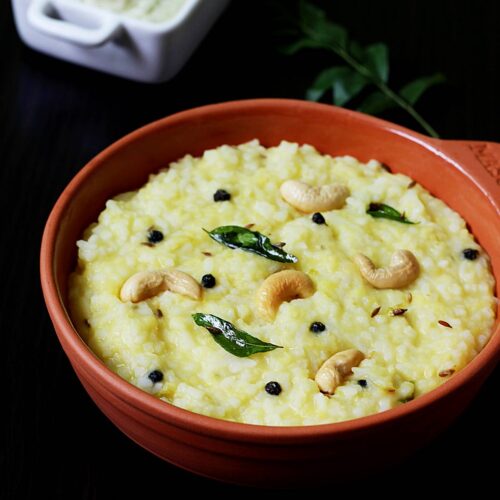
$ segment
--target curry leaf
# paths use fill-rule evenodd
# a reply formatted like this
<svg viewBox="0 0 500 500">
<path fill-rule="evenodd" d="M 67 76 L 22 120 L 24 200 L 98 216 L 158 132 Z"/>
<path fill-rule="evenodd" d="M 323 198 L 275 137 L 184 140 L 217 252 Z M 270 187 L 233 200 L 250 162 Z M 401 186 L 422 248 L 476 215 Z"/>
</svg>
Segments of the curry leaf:
<svg viewBox="0 0 500 500">
<path fill-rule="evenodd" d="M 215 341 L 228 352 L 238 357 L 247 357 L 253 354 L 261 352 L 267 352 L 282 347 L 269 343 L 265 342 L 253 336 L 248 333 L 238 329 L 231 323 L 223 319 L 211 314 L 196 313 L 192 315 L 194 323 L 207 329 Z"/>
<path fill-rule="evenodd" d="M 252 231 L 244 227 L 236 226 L 221 226 L 209 231 L 204 231 L 213 239 L 219 243 L 224 245 L 232 249 L 239 249 L 256 254 L 275 261 L 290 263 L 295 263 L 298 261 L 297 257 L 287 253 L 281 248 L 272 244 L 268 237 L 256 231 Z"/>
<path fill-rule="evenodd" d="M 358 108 L 359 111 L 364 112 L 370 114 L 376 115 L 388 109 L 395 107 L 396 105 L 389 97 L 380 91 L 377 90 L 368 96 Z"/>
<path fill-rule="evenodd" d="M 326 13 L 321 9 L 306 1 L 301 1 L 299 10 L 300 20 L 300 25 L 302 29 L 310 38 L 319 42 L 326 47 L 333 45 L 344 48 L 346 47 L 348 40 L 347 30 L 338 24 L 332 22 L 326 17 Z"/>
<path fill-rule="evenodd" d="M 346 67 L 346 71 L 339 75 L 333 83 L 333 100 L 335 105 L 342 106 L 348 102 L 362 91 L 365 86 L 370 82 L 362 75 Z"/>
<path fill-rule="evenodd" d="M 412 105 L 416 104 L 416 103 L 425 91 L 435 85 L 445 82 L 445 78 L 443 74 L 437 73 L 433 75 L 420 78 L 413 81 L 404 86 L 400 91 L 400 95 L 408 102 Z"/>
<path fill-rule="evenodd" d="M 318 40 L 325 44 L 332 45 L 336 45 L 342 48 L 346 47 L 348 41 L 348 37 L 347 32 L 344 28 L 337 24 L 332 22 L 328 22 L 323 24 L 323 25 L 316 35 Z"/>
<path fill-rule="evenodd" d="M 386 44 L 380 43 L 376 43 L 365 48 L 364 55 L 364 61 L 367 67 L 379 78 L 384 82 L 388 82 L 389 72 L 389 65 L 388 48 Z"/>
<path fill-rule="evenodd" d="M 304 0 L 299 1 L 299 9 L 300 23 L 303 28 L 313 27 L 324 22 L 327 18 L 326 19 L 326 14 L 323 10 L 311 3 Z"/>
<path fill-rule="evenodd" d="M 341 78 L 342 73 L 351 70 L 346 66 L 336 66 L 334 67 L 328 68 L 322 71 L 317 77 L 310 88 L 307 90 L 306 97 L 309 100 L 314 101 L 318 101 L 324 94 L 328 90 L 333 89 L 334 84 L 337 79 Z"/>
<path fill-rule="evenodd" d="M 331 89 L 333 92 L 333 103 L 341 107 L 358 94 L 369 83 L 367 79 L 347 66 L 336 66 L 325 70 L 321 72 L 306 93 L 306 99 L 313 101 L 317 101 L 323 96 L 325 92 Z"/>
<path fill-rule="evenodd" d="M 375 218 L 384 218 L 403 223 L 408 224 L 416 224 L 405 217 L 404 213 L 402 214 L 397 210 L 390 206 L 382 203 L 370 203 L 370 204 L 366 212 L 368 214 Z"/>
</svg>

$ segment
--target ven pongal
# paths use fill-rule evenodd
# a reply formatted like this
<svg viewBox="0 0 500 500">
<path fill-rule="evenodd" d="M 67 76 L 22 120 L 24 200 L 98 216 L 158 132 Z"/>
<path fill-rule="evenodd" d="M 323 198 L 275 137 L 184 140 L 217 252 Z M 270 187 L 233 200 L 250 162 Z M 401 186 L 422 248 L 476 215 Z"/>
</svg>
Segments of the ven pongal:
<svg viewBox="0 0 500 500">
<path fill-rule="evenodd" d="M 154 176 L 137 192 L 121 194 L 108 202 L 97 223 L 88 228 L 79 246 L 78 270 L 70 278 L 70 300 L 74 323 L 93 351 L 115 372 L 137 386 L 173 404 L 200 413 L 234 421 L 272 425 L 305 425 L 340 421 L 379 412 L 401 404 L 438 386 L 468 363 L 487 342 L 494 319 L 493 281 L 487 256 L 475 241 L 460 216 L 405 175 L 391 175 L 376 160 L 363 164 L 350 157 L 332 158 L 318 153 L 314 148 L 285 142 L 268 150 L 255 141 L 236 147 L 225 146 L 205 152 L 201 158 L 185 157 Z"/>
</svg>

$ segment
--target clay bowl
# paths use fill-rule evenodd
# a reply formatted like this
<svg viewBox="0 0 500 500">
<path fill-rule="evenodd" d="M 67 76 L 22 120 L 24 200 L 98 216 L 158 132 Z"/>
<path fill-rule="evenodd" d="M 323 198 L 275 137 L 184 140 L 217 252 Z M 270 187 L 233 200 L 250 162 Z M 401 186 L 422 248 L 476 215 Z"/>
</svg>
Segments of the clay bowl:
<svg viewBox="0 0 500 500">
<path fill-rule="evenodd" d="M 276 486 L 345 478 L 353 471 L 352 463 L 356 463 L 355 471 L 358 475 L 364 467 L 383 466 L 396 461 L 420 447 L 445 428 L 467 406 L 500 358 L 500 328 L 497 320 L 491 339 L 479 355 L 465 368 L 437 389 L 413 401 L 382 413 L 337 424 L 283 428 L 238 424 L 199 415 L 167 404 L 138 389 L 111 372 L 89 349 L 75 330 L 67 313 L 67 279 L 76 262 L 76 240 L 104 207 L 106 200 L 121 192 L 136 189 L 146 182 L 149 174 L 188 153 L 199 156 L 206 149 L 225 144 L 237 144 L 257 138 L 266 146 L 276 145 L 283 139 L 314 145 L 320 152 L 336 155 L 350 154 L 364 161 L 375 158 L 390 166 L 394 172 L 402 172 L 412 177 L 462 215 L 469 224 L 477 239 L 490 255 L 498 287 L 500 279 L 500 143 L 434 140 L 391 123 L 336 107 L 299 101 L 273 99 L 232 102 L 198 108 L 171 116 L 141 128 L 106 149 L 81 170 L 59 198 L 47 222 L 41 249 L 41 277 L 46 304 L 59 339 L 77 375 L 90 396 L 109 419 L 131 439 L 158 456 L 187 470 L 213 478 L 243 484 Z M 378 459 L 360 462 L 359 457 L 372 455 Z"/>
</svg>

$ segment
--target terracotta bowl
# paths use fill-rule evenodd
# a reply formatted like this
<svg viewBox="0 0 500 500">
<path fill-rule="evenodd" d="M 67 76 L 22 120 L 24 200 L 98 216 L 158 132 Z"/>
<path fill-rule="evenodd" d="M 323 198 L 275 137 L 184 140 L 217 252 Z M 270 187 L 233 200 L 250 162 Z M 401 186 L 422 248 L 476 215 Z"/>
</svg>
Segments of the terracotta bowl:
<svg viewBox="0 0 500 500">
<path fill-rule="evenodd" d="M 173 115 L 135 131 L 102 152 L 78 173 L 59 198 L 47 222 L 41 249 L 41 277 L 46 304 L 59 339 L 77 375 L 90 396 L 109 419 L 131 439 L 158 456 L 187 470 L 213 478 L 241 484 L 275 486 L 346 478 L 354 467 L 358 474 L 364 467 L 383 466 L 396 461 L 420 447 L 442 430 L 468 405 L 500 358 L 500 329 L 498 319 L 489 343 L 470 364 L 437 389 L 413 401 L 382 413 L 337 424 L 297 427 L 270 427 L 233 423 L 196 414 L 165 403 L 140 390 L 113 373 L 90 351 L 73 326 L 67 312 L 67 280 L 76 263 L 76 241 L 104 207 L 106 200 L 121 192 L 136 189 L 146 182 L 149 174 L 188 153 L 198 155 L 207 149 L 224 144 L 237 144 L 257 138 L 266 146 L 276 145 L 283 139 L 314 145 L 320 152 L 336 155 L 352 155 L 364 161 L 374 158 L 412 177 L 464 217 L 477 239 L 490 256 L 498 287 L 500 280 L 500 143 L 434 140 L 394 124 L 336 107 L 299 101 L 271 99 L 233 102 L 203 107 Z M 359 461 L 359 457 L 376 455 L 376 460 Z"/>
</svg>

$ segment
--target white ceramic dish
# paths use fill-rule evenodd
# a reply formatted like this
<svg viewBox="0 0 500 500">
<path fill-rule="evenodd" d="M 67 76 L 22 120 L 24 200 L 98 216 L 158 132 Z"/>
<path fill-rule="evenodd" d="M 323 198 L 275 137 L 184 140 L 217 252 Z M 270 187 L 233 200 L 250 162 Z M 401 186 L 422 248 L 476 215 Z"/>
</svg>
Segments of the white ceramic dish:
<svg viewBox="0 0 500 500">
<path fill-rule="evenodd" d="M 18 32 L 23 41 L 33 49 L 64 60 L 133 80 L 145 82 L 160 82 L 169 80 L 178 73 L 227 5 L 230 0 L 187 0 L 178 13 L 172 18 L 162 23 L 154 23 L 132 18 L 84 4 L 75 3 L 68 0 L 12 0 L 14 15 Z"/>
</svg>

